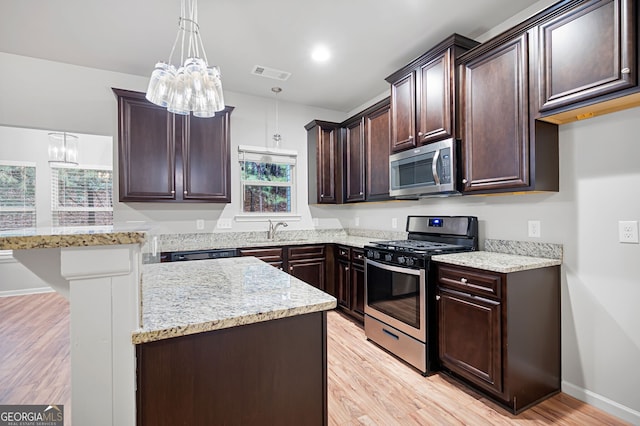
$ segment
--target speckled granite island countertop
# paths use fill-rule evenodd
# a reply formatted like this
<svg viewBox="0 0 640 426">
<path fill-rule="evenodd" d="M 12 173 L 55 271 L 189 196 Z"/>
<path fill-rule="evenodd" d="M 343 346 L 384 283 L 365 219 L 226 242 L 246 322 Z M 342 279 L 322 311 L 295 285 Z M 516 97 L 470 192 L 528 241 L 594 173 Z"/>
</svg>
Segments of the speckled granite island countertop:
<svg viewBox="0 0 640 426">
<path fill-rule="evenodd" d="M 218 259 L 143 265 L 142 276 L 142 328 L 133 333 L 132 341 L 136 344 L 237 326 L 332 309 L 336 306 L 336 298 L 253 257 L 239 257 Z"/>
<path fill-rule="evenodd" d="M 476 251 L 462 253 L 439 255 L 433 256 L 432 260 L 436 262 L 468 267 L 502 273 L 508 273 L 532 269 L 561 265 L 562 261 L 558 259 L 535 257 L 484 251 Z"/>
<path fill-rule="evenodd" d="M 73 229 L 40 228 L 33 230 L 0 232 L 0 250 L 21 250 L 49 248 L 80 247 L 114 245 L 140 244 L 145 243 L 146 233 L 141 231 L 115 231 L 111 228 L 98 230 L 92 229 Z"/>
</svg>

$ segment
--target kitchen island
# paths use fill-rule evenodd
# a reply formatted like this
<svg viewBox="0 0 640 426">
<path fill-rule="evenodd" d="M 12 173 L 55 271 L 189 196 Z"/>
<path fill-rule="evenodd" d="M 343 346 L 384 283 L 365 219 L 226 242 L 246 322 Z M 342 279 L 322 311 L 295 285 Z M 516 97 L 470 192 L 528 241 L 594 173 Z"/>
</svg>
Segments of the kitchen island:
<svg viewBox="0 0 640 426">
<path fill-rule="evenodd" d="M 147 237 L 144 232 L 37 232 L 24 235 L 0 235 L 0 250 L 14 250 L 14 257 L 70 300 L 71 317 L 72 424 L 110 425 L 159 424 L 214 424 L 218 422 L 233 424 L 243 418 L 243 424 L 261 423 L 263 419 L 278 419 L 270 423 L 292 424 L 304 417 L 304 424 L 326 424 L 326 311 L 336 306 L 334 298 L 254 258 L 240 258 L 151 265 L 142 265 L 141 247 Z M 184 423 L 186 417 L 197 420 Z"/>
<path fill-rule="evenodd" d="M 312 424 L 322 425 L 327 423 L 326 390 L 326 311 L 337 306 L 335 298 L 255 258 L 245 257 L 143 265 L 142 328 L 133 334 L 137 354 L 138 370 L 138 425 L 179 424 Z"/>
</svg>

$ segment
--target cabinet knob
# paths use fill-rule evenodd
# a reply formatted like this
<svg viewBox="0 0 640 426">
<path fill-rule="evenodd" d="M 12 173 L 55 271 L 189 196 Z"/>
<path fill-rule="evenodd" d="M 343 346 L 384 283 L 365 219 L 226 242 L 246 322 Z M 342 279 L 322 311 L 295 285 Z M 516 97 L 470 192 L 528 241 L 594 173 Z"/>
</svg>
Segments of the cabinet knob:
<svg viewBox="0 0 640 426">
<path fill-rule="evenodd" d="M 360 190 L 359 195 L 363 195 L 363 192 L 361 191 Z"/>
<path fill-rule="evenodd" d="M 324 196 L 324 194 L 322 194 L 321 193 L 320 198 L 323 198 Z"/>
<path fill-rule="evenodd" d="M 188 195 L 188 191 L 186 190 L 184 190 L 184 195 Z"/>
<path fill-rule="evenodd" d="M 467 279 L 463 277 L 463 278 L 460 279 L 460 282 L 464 284 L 465 284 L 469 281 Z"/>
<path fill-rule="evenodd" d="M 442 298 L 441 297 L 440 295 L 436 295 L 436 301 L 438 301 Z"/>
<path fill-rule="evenodd" d="M 345 271 L 349 271 L 350 268 L 349 267 L 345 267 Z"/>
<path fill-rule="evenodd" d="M 175 194 L 175 190 L 171 190 L 171 194 L 174 195 Z"/>
<path fill-rule="evenodd" d="M 630 69 L 627 67 L 626 67 L 622 69 L 621 72 L 623 74 L 630 74 Z"/>
<path fill-rule="evenodd" d="M 418 136 L 423 136 L 423 132 L 418 132 Z"/>
<path fill-rule="evenodd" d="M 408 140 L 413 140 L 413 136 L 411 135 L 409 135 Z"/>
<path fill-rule="evenodd" d="M 468 182 L 466 178 L 464 178 L 463 180 L 462 178 L 462 183 L 465 184 Z"/>
<path fill-rule="evenodd" d="M 292 267 L 291 265 L 289 268 L 290 271 L 293 271 L 294 269 L 293 265 Z"/>
</svg>

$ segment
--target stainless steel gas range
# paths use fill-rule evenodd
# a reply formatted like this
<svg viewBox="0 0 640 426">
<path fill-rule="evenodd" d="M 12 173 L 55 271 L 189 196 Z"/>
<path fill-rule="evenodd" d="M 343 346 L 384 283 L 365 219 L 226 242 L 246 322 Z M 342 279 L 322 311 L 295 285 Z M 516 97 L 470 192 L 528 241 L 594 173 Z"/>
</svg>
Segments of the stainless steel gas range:
<svg viewBox="0 0 640 426">
<path fill-rule="evenodd" d="M 382 241 L 373 242 L 365 246 L 366 265 L 365 274 L 365 332 L 368 339 L 415 367 L 425 376 L 433 371 L 437 353 L 435 298 L 435 283 L 429 279 L 430 261 L 432 255 L 478 250 L 478 227 L 477 218 L 472 216 L 408 216 L 406 228 L 408 235 L 408 240 Z"/>
</svg>

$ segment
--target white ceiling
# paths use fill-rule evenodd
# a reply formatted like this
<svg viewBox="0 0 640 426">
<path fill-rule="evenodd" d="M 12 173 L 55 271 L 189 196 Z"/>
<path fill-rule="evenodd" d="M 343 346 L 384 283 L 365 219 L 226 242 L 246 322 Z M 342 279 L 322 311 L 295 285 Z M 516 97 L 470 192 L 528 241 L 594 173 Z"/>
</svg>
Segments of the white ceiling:
<svg viewBox="0 0 640 426">
<path fill-rule="evenodd" d="M 273 96 L 270 89 L 275 85 L 284 88 L 278 99 L 340 111 L 350 111 L 385 91 L 389 87 L 383 79 L 454 32 L 473 38 L 478 36 L 533 4 L 537 0 L 317 0 L 199 0 L 199 21 L 205 49 L 210 63 L 221 66 L 224 90 L 268 97 Z M 158 59 L 167 61 L 177 30 L 180 0 L 1 0 L 0 5 L 0 51 L 4 52 L 148 77 Z M 254 76 L 250 72 L 256 64 L 290 72 L 292 76 L 285 82 Z M 327 45 L 333 54 L 330 62 L 316 65 L 310 58 L 310 49 L 319 42 Z"/>
</svg>

